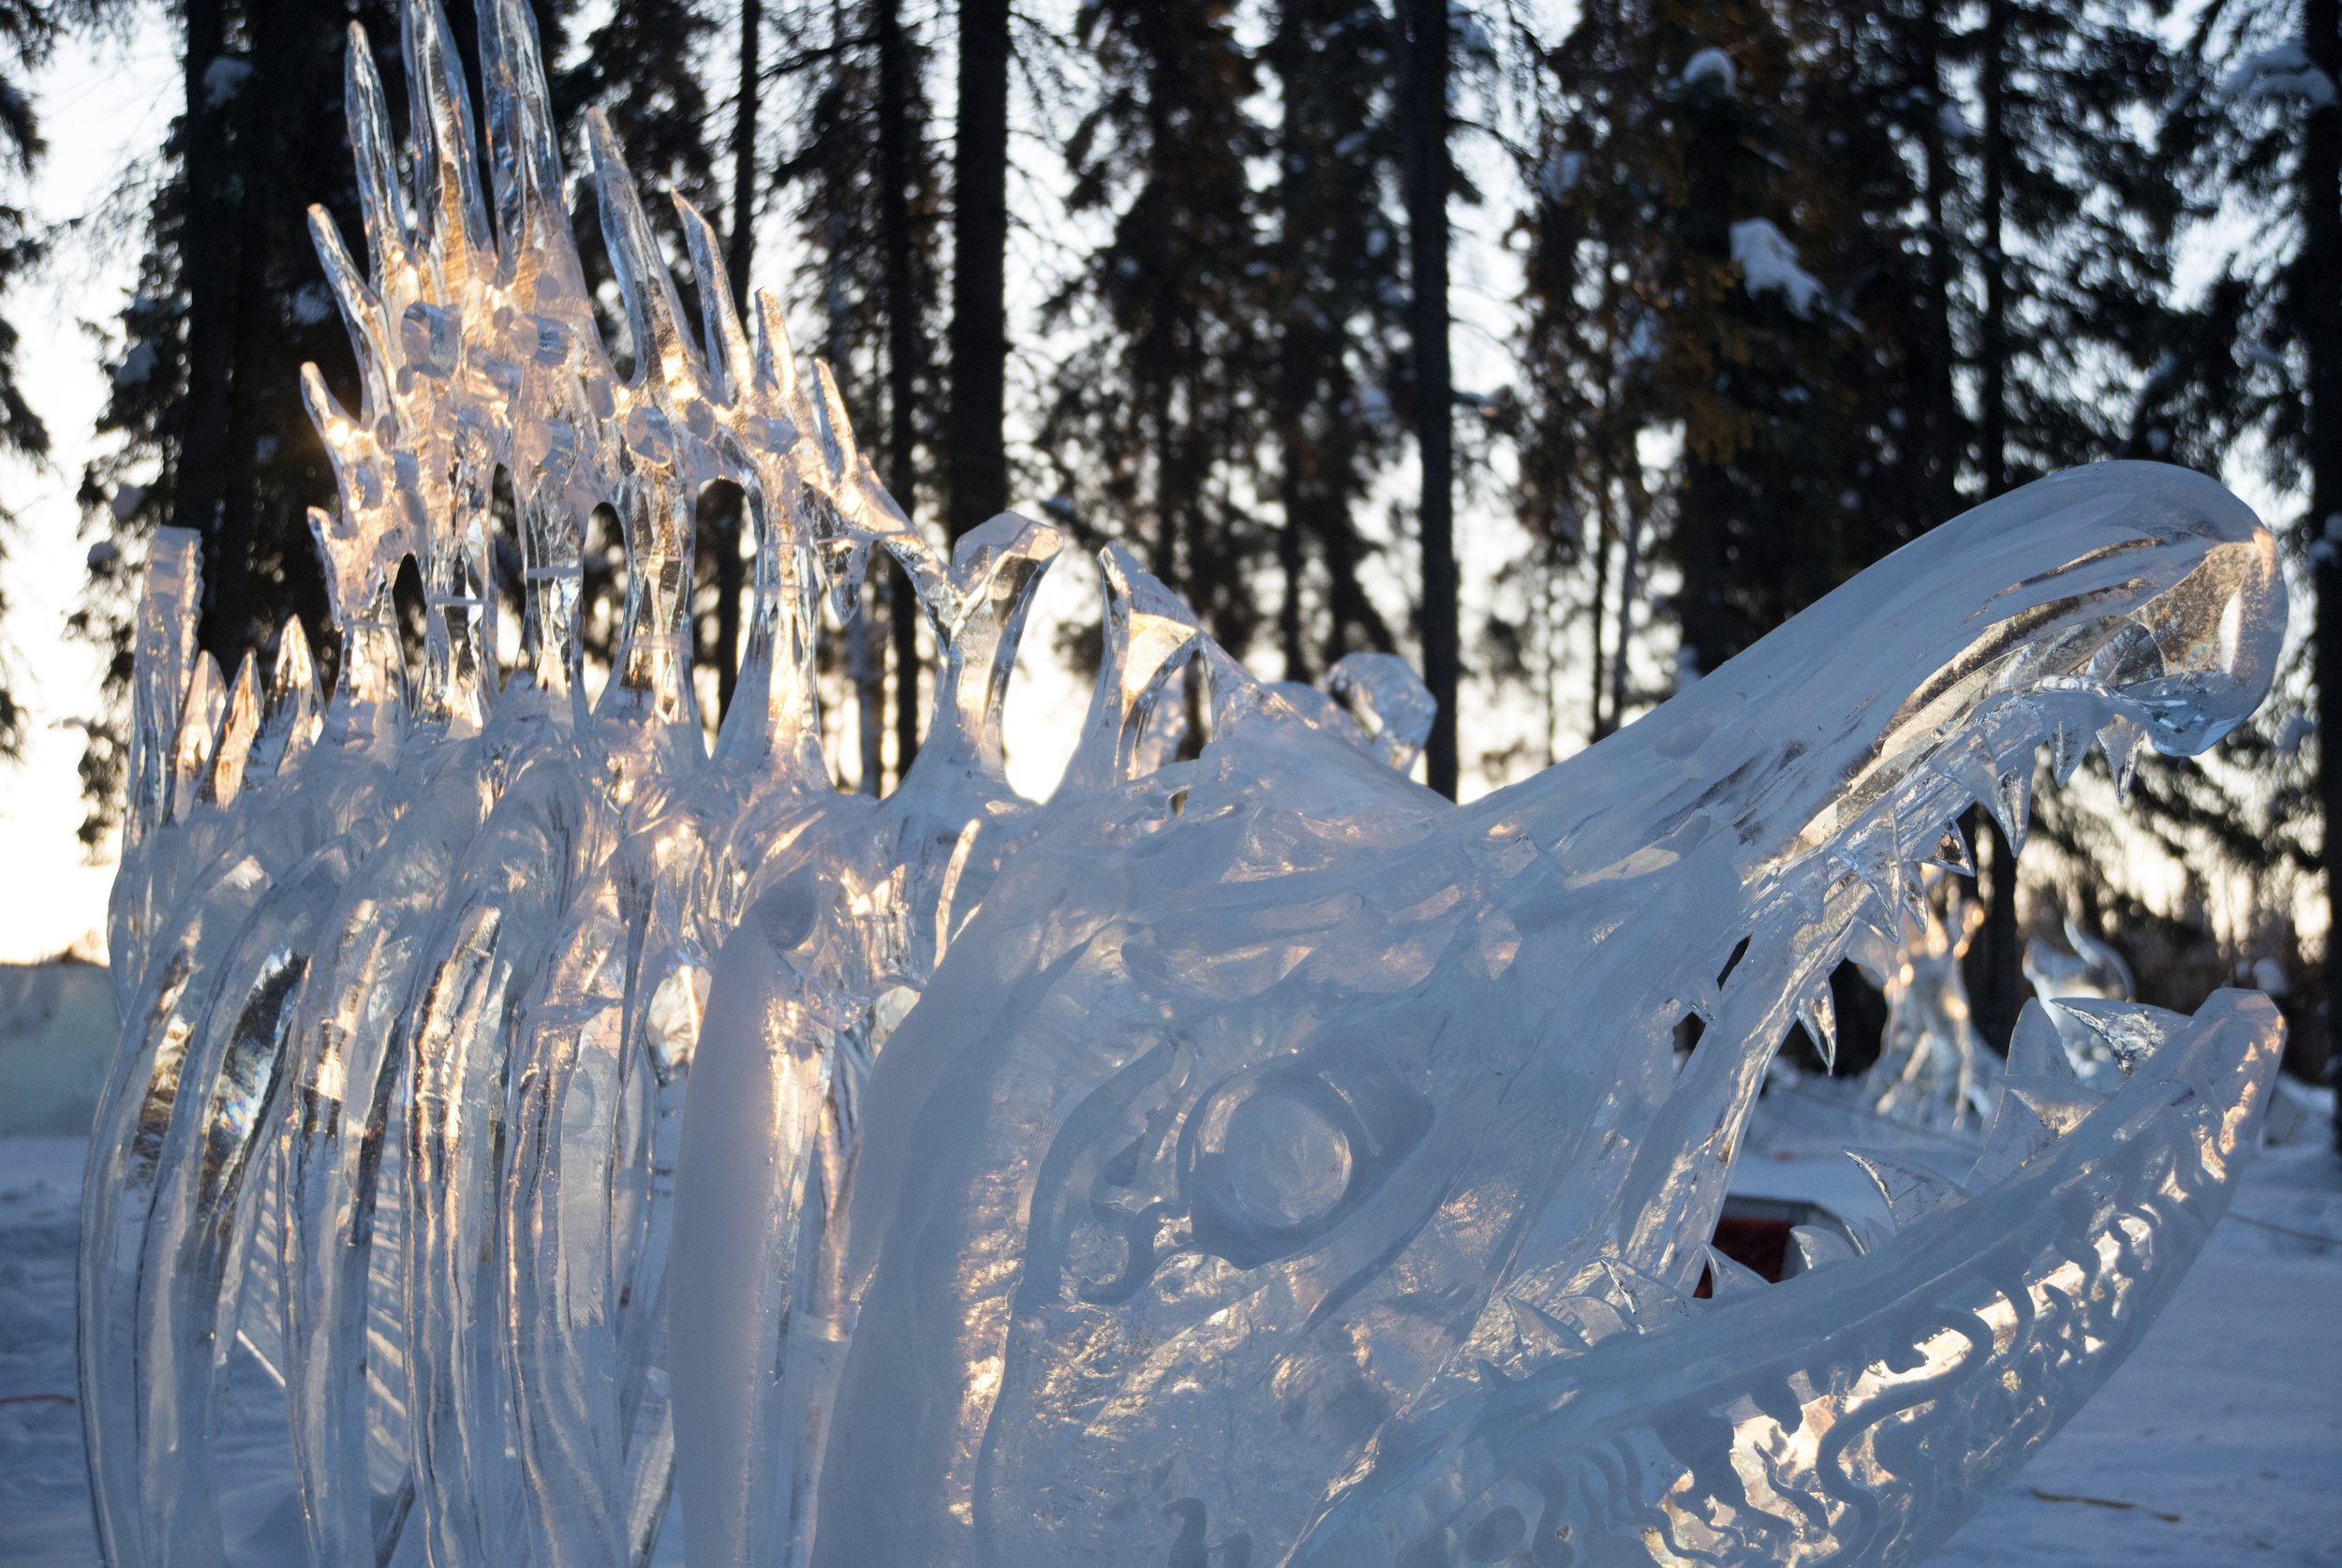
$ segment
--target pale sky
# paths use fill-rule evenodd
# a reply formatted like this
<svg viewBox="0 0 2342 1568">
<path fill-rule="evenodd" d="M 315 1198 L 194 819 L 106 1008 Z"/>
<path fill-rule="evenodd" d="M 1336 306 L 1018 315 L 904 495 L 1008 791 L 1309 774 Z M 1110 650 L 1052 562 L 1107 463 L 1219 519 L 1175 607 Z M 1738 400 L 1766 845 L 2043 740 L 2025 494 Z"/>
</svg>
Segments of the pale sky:
<svg viewBox="0 0 2342 1568">
<path fill-rule="evenodd" d="M 78 772 L 82 739 L 73 721 L 96 711 L 99 662 L 92 649 L 66 639 L 63 623 L 80 585 L 85 554 L 74 494 L 107 387 L 82 324 L 118 310 L 138 260 L 135 244 L 110 257 L 69 238 L 47 270 L 0 304 L 21 333 L 20 384 L 50 429 L 53 455 L 45 469 L 12 461 L 0 463 L 0 491 L 21 524 L 3 571 L 10 608 L 0 632 L 10 649 L 14 688 L 28 709 L 27 756 L 0 777 L 0 962 L 31 961 L 84 940 L 97 944 L 113 865 L 88 864 L 74 831 L 81 820 Z M 125 46 L 68 49 L 34 83 L 50 152 L 27 203 L 37 223 L 66 220 L 84 214 L 118 184 L 130 153 L 157 145 L 175 108 L 181 85 L 170 35 L 148 20 Z"/>
</svg>

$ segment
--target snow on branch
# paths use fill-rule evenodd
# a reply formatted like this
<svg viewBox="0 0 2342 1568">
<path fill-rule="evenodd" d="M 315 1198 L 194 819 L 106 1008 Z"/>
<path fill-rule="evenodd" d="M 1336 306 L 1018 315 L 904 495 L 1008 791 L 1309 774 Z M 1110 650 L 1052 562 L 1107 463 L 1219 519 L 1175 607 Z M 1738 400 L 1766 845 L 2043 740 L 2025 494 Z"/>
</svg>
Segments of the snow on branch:
<svg viewBox="0 0 2342 1568">
<path fill-rule="evenodd" d="M 1795 245 L 1769 219 L 1756 218 L 1732 222 L 1729 230 L 1731 260 L 1742 270 L 1746 289 L 1752 297 L 1770 291 L 1780 292 L 1791 312 L 1801 318 L 1810 317 L 1823 288 L 1819 281 L 1801 267 Z"/>
</svg>

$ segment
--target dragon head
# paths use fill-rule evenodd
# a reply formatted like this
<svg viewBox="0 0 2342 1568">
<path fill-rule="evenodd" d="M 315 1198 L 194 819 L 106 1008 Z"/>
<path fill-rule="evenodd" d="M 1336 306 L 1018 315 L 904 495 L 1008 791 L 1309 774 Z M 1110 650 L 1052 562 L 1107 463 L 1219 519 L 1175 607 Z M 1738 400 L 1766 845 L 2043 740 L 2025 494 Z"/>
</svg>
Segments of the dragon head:
<svg viewBox="0 0 2342 1568">
<path fill-rule="evenodd" d="M 2068 771 L 2094 736 L 2125 781 L 2141 747 L 2199 752 L 2249 715 L 2271 682 L 2285 610 L 2275 545 L 2248 510 L 2211 481 L 2153 465 L 2111 465 L 2049 479 L 1979 508 L 1897 553 L 1638 723 L 1537 777 L 1458 809 L 1299 717 L 1207 643 L 1217 730 L 1202 755 L 1119 790 L 1066 800 L 994 884 L 871 1073 L 850 1204 L 845 1291 L 860 1303 L 821 1474 L 815 1562 L 1507 1561 L 1536 1519 L 1539 1562 L 1617 1561 L 1615 1541 L 1667 1561 L 1878 1561 L 1949 1529 L 2013 1445 L 1979 1457 L 1970 1406 L 1992 1374 L 1918 1405 L 1905 1385 L 1948 1331 L 1968 1333 L 1966 1366 L 2038 1354 L 2045 1308 L 2013 1332 L 1958 1329 L 1829 1278 L 1692 1309 L 1732 1163 L 1771 1054 L 1794 1021 L 1828 1034 L 1827 978 L 1860 931 L 1897 928 L 1928 864 L 1966 865 L 1952 821 L 1978 802 L 2021 844 L 2038 745 Z M 1859 1266 L 2020 1287 L 2010 1185 L 2064 1181 L 2095 1194 L 2157 1148 L 2218 1167 L 2273 1058 L 2274 1013 L 2245 1000 L 2155 1027 L 2182 1057 L 2087 1116 L 2088 1135 L 2026 1146 L 1961 1219 L 1919 1223 Z M 1862 1368 L 1886 1366 L 1906 1411 L 1862 1496 L 1894 1490 L 1908 1449 L 1961 1476 L 1904 1508 L 1838 1497 L 1813 1468 L 1703 1465 L 1688 1490 L 1627 1445 L 1571 1469 L 1592 1407 L 1665 1451 L 1674 1409 L 1761 1359 L 1771 1381 L 1745 1395 L 1792 1446 L 1862 1405 Z M 2041 1266 L 2173 1271 L 2191 1249 L 2133 1233 L 2222 1201 L 2218 1178 L 2172 1185 L 2145 1219 L 2066 1203 Z M 2036 1435 L 2092 1388 L 2127 1340 L 2097 1335 L 2023 1396 L 2046 1402 Z M 2003 1125 L 2060 1128 L 2088 1110 L 2061 1087 L 2002 1106 Z M 1786 1524 L 1730 1536 L 1761 1491 Z M 1703 1558 L 1686 1509 L 1734 1549 Z"/>
</svg>

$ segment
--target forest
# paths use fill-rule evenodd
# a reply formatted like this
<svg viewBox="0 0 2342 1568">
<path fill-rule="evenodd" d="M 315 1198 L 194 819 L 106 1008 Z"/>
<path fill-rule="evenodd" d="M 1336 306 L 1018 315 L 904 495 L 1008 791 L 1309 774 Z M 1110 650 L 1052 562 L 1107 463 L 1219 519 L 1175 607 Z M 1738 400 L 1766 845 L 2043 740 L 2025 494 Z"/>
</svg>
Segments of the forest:
<svg viewBox="0 0 2342 1568">
<path fill-rule="evenodd" d="M 2321 824 L 2342 808 L 2342 0 L 535 0 L 574 176 L 589 109 L 605 112 L 639 181 L 689 198 L 723 236 L 729 278 L 784 291 L 800 348 L 832 365 L 863 447 L 907 513 L 940 543 L 1013 506 L 1091 546 L 1123 539 L 1263 675 L 1310 680 L 1350 651 L 1395 651 L 1417 664 L 1440 703 L 1424 778 L 1444 794 L 1475 794 L 1601 739 L 1920 531 L 2045 473 L 2102 458 L 2154 458 L 2215 473 L 2258 506 L 2286 543 L 2296 613 L 2279 698 L 2201 766 L 2091 758 L 2077 787 L 2038 796 L 2021 884 L 2005 824 L 1984 812 L 1970 826 L 1986 919 L 1969 975 L 1982 1032 L 2004 1041 L 2024 994 L 2021 948 L 2069 917 L 2127 951 L 2148 1001 L 2183 1002 L 2240 979 L 2282 992 L 2297 1072 L 2333 1060 L 2342 960 Z M 137 255 L 137 288 L 91 335 L 111 391 L 80 494 L 88 570 L 70 629 L 110 659 L 105 710 L 88 723 L 85 841 L 107 843 L 121 790 L 136 576 L 155 527 L 191 527 L 206 541 L 203 646 L 229 671 L 296 618 L 332 657 L 306 515 L 334 486 L 301 398 L 304 362 L 351 402 L 356 373 L 309 235 L 312 202 L 354 244 L 361 231 L 341 98 L 351 27 L 399 81 L 396 0 L 0 0 L 0 152 L 22 185 L 55 136 L 25 85 L 60 51 L 102 51 L 159 16 L 182 67 L 168 126 L 95 240 Z M 921 740 L 924 632 L 905 584 L 873 580 L 823 703 L 867 790 L 898 777 Z M 746 591 L 740 496 L 713 488 L 700 501 L 697 658 L 710 723 L 729 698 Z M 39 459 L 52 435 L 21 365 L 8 286 L 60 263 L 58 236 L 0 200 L 0 449 Z M 606 658 L 622 555 L 608 535 L 589 547 L 590 658 Z M 587 185 L 573 180 L 573 219 L 623 362 L 625 332 Z M 22 744 L 22 714 L 0 672 L 0 748 Z M 467 59 L 475 22 L 460 0 L 449 19 Z"/>
</svg>

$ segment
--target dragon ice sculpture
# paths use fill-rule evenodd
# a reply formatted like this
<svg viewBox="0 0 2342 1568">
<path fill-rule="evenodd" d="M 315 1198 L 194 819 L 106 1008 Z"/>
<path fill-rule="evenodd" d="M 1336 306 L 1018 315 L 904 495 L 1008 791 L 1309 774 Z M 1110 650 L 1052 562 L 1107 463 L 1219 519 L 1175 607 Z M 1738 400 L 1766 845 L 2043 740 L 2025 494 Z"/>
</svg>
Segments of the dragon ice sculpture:
<svg viewBox="0 0 2342 1568">
<path fill-rule="evenodd" d="M 414 1546 L 437 1568 L 636 1568 L 678 1495 L 695 1565 L 1212 1565 L 1910 1561 L 1946 1535 L 2134 1345 L 2223 1207 L 2281 1036 L 2265 998 L 2224 991 L 2191 1017 L 2098 1002 L 2028 1010 L 1976 1166 L 1952 1181 L 1872 1161 L 1899 1231 L 1769 1288 L 1707 1247 L 1765 1066 L 1793 1021 L 1830 1042 L 1829 970 L 1916 909 L 1919 864 L 1965 865 L 1951 819 L 1979 800 L 2022 842 L 2037 746 L 2200 752 L 2249 714 L 2269 685 L 2285 600 L 2271 537 L 2211 481 L 2147 464 L 2078 470 L 2002 497 L 1914 542 L 1641 721 L 1540 777 L 1458 808 L 1404 777 L 1429 710 L 1419 682 L 1386 659 L 1346 660 L 1320 691 L 1257 683 L 1126 555 L 1104 553 L 1102 667 L 1064 781 L 1039 805 L 1006 787 L 999 725 L 1024 615 L 1057 535 L 1004 514 L 940 558 L 874 480 L 823 369 L 800 378 L 770 295 L 741 324 L 707 224 L 679 203 L 703 329 L 696 335 L 606 126 L 591 126 L 592 175 L 634 366 L 616 374 L 571 242 L 542 69 L 523 0 L 481 0 L 485 146 L 436 0 L 406 6 L 410 136 L 401 154 L 362 37 L 348 77 L 369 264 L 315 227 L 362 368 L 358 412 L 304 381 L 341 494 L 315 521 L 341 656 L 327 697 L 294 623 L 265 678 L 195 652 L 196 543 L 156 540 L 139 623 L 125 851 L 109 925 L 125 1029 L 90 1146 L 80 1287 L 82 1404 L 102 1550 L 112 1568 L 209 1568 L 237 1559 L 242 1522 L 210 1442 L 231 1398 L 274 1402 L 309 1561 L 370 1568 Z M 833 786 L 815 709 L 822 599 L 849 616 L 872 550 L 903 565 L 937 648 L 926 743 L 883 800 Z M 754 600 L 736 698 L 706 753 L 689 669 L 693 507 L 717 480 L 741 486 L 755 550 Z M 628 597 L 612 672 L 588 707 L 575 628 L 585 520 L 608 506 L 623 525 Z M 494 473 L 511 478 L 524 609 L 518 664 L 497 671 Z M 1208 687 L 1201 754 L 1174 761 L 1153 712 L 1174 681 Z M 426 594 L 423 667 L 405 669 L 389 587 L 411 555 Z M 2090 1041 L 2119 1069 L 2109 1094 L 2077 1082 L 2068 1052 Z"/>
</svg>

